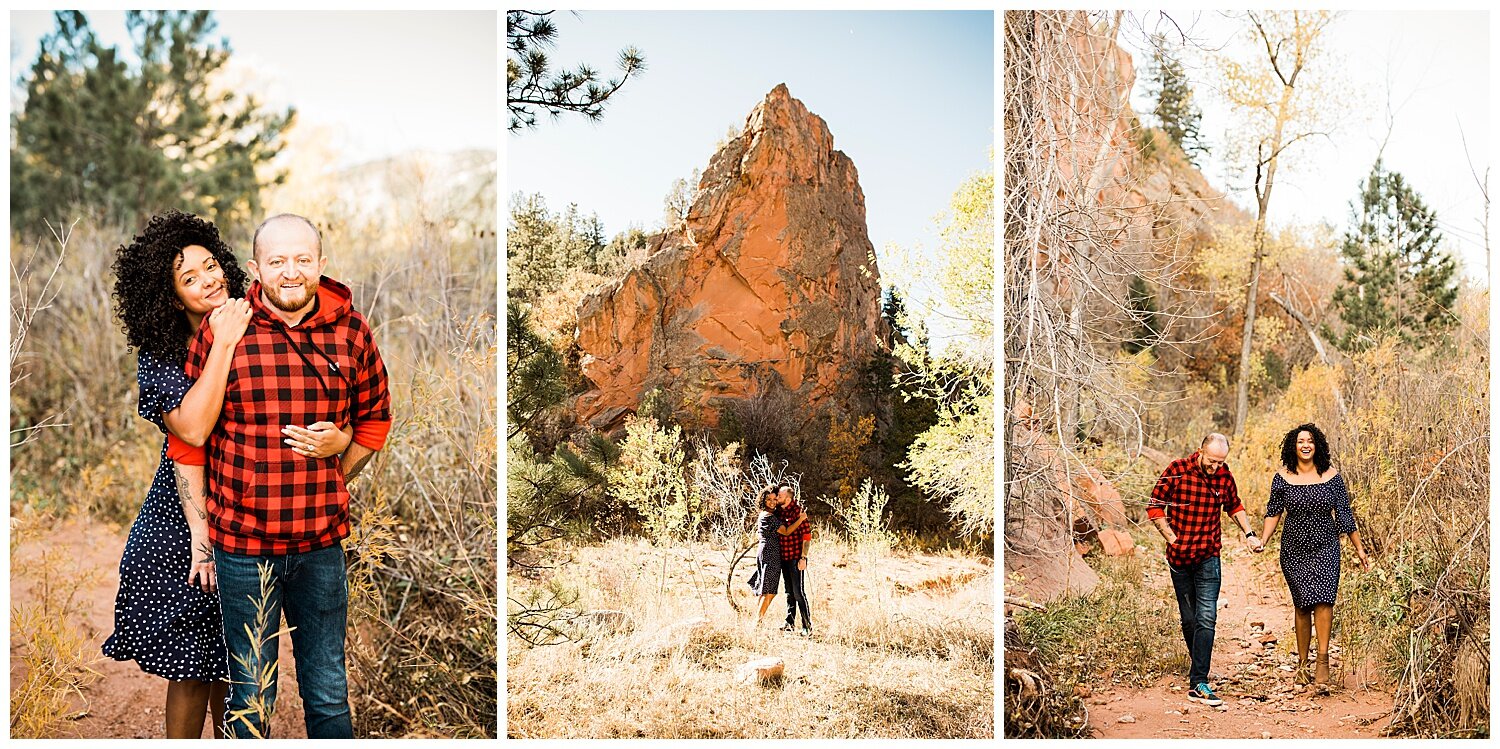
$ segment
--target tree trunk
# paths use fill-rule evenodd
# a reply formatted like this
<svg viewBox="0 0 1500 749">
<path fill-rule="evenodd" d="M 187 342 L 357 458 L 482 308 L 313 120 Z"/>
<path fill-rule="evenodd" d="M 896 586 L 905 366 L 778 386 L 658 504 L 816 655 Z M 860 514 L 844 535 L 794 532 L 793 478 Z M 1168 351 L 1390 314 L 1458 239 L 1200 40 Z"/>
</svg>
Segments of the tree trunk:
<svg viewBox="0 0 1500 749">
<path fill-rule="evenodd" d="M 1250 282 L 1246 292 L 1245 317 L 1236 395 L 1236 414 L 1233 430 L 1233 440 L 1236 444 L 1243 433 L 1248 411 L 1248 395 L 1256 305 L 1265 248 L 1266 218 L 1279 155 L 1282 145 L 1284 127 L 1288 119 L 1293 89 L 1290 85 L 1283 85 L 1274 128 L 1268 150 L 1269 157 L 1264 161 L 1264 180 L 1259 179 L 1261 166 L 1257 164 L 1257 213 L 1253 241 L 1253 256 Z"/>
</svg>

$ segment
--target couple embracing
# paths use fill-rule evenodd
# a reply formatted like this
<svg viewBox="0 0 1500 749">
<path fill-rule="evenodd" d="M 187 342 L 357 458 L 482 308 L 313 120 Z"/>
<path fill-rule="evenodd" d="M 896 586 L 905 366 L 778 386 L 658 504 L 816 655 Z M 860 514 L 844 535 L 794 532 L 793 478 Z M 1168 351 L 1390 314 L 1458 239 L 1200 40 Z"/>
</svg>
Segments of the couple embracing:
<svg viewBox="0 0 1500 749">
<path fill-rule="evenodd" d="M 345 657 L 347 582 L 342 540 L 349 535 L 349 494 L 346 484 L 384 444 L 392 421 L 386 373 L 368 324 L 352 306 L 350 289 L 326 276 L 321 234 L 309 220 L 286 213 L 267 219 L 255 231 L 248 277 L 213 224 L 190 214 L 171 211 L 152 218 L 143 233 L 116 251 L 115 311 L 138 358 L 139 412 L 167 435 L 153 483 L 131 529 L 121 562 L 113 633 L 103 646 L 104 654 L 166 679 L 166 733 L 169 738 L 198 738 L 209 716 L 216 736 L 267 737 L 276 694 L 277 628 L 283 611 L 289 627 L 309 738 L 352 738 Z M 269 629 L 255 633 L 259 616 Z M 257 653 L 252 638 L 266 640 Z"/>
<path fill-rule="evenodd" d="M 811 636 L 810 611 L 805 587 L 806 553 L 812 535 L 805 510 L 794 500 L 792 488 L 786 484 L 769 484 L 760 491 L 757 500 L 757 531 L 759 542 L 757 549 L 757 566 L 749 582 L 754 594 L 761 599 L 756 625 L 760 625 L 772 601 L 778 592 L 778 581 L 786 583 L 787 617 L 780 631 L 789 632 L 798 631 L 796 627 L 797 615 L 800 609 L 802 621 L 800 635 Z"/>
<path fill-rule="evenodd" d="M 1351 510 L 1347 487 L 1332 461 L 1328 440 L 1317 426 L 1308 422 L 1287 432 L 1281 445 L 1280 468 L 1272 482 L 1262 534 L 1252 529 L 1227 462 L 1229 439 L 1220 433 L 1207 435 L 1196 453 L 1170 463 L 1152 490 L 1147 513 L 1167 542 L 1166 555 L 1190 660 L 1188 700 L 1214 706 L 1223 704 L 1209 683 L 1221 578 L 1219 554 L 1221 548 L 1220 511 L 1230 515 L 1242 530 L 1249 548 L 1258 554 L 1280 524 L 1283 533 L 1279 561 L 1293 602 L 1299 680 L 1327 684 L 1333 607 L 1337 596 L 1341 566 L 1340 535 L 1348 534 L 1364 570 L 1371 568 Z M 1315 663 L 1309 659 L 1312 630 L 1316 630 L 1318 639 Z"/>
</svg>

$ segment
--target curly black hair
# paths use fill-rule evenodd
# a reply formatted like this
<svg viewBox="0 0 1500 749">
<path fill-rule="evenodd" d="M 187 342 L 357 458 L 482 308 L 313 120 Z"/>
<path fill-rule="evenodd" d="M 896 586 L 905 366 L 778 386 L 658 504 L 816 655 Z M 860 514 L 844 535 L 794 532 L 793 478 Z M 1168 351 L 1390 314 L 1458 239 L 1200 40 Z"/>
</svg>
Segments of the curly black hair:
<svg viewBox="0 0 1500 749">
<path fill-rule="evenodd" d="M 1320 475 L 1327 472 L 1331 466 L 1331 453 L 1328 441 L 1322 431 L 1314 423 L 1305 423 L 1287 432 L 1283 439 L 1281 453 L 1281 463 L 1292 473 L 1296 473 L 1299 464 L 1296 445 L 1299 434 L 1304 431 L 1309 432 L 1313 438 L 1314 444 L 1313 462 L 1315 467 Z"/>
<path fill-rule="evenodd" d="M 144 231 L 117 249 L 112 269 L 116 276 L 113 297 L 116 303 L 115 315 L 120 323 L 130 349 L 138 349 L 169 362 L 180 364 L 185 362 L 188 344 L 194 332 L 176 294 L 173 278 L 183 248 L 192 245 L 202 246 L 210 252 L 222 268 L 229 297 L 243 297 L 248 286 L 248 275 L 212 223 L 191 214 L 169 210 L 151 218 Z"/>
<path fill-rule="evenodd" d="M 774 482 L 763 487 L 760 492 L 757 502 L 758 509 L 769 512 L 773 509 L 768 504 L 768 500 L 776 495 L 779 489 L 779 485 Z"/>
</svg>

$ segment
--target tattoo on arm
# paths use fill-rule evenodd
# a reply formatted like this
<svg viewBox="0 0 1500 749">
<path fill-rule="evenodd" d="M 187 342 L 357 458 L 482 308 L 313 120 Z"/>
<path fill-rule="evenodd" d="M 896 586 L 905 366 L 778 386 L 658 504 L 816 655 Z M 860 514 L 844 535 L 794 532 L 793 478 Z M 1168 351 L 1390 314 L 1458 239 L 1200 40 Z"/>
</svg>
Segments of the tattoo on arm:
<svg viewBox="0 0 1500 749">
<path fill-rule="evenodd" d="M 196 561 L 199 563 L 212 563 L 214 560 L 212 547 L 204 541 L 198 544 L 197 550 L 201 557 Z"/>
<path fill-rule="evenodd" d="M 360 473 L 365 466 L 376 453 L 370 452 L 356 460 L 345 473 L 346 483 L 351 480 Z"/>
<path fill-rule="evenodd" d="M 206 519 L 206 496 L 202 496 L 203 502 L 194 502 L 191 488 L 187 479 L 179 467 L 174 464 L 173 469 L 181 503 L 186 513 L 189 507 L 202 519 Z"/>
</svg>

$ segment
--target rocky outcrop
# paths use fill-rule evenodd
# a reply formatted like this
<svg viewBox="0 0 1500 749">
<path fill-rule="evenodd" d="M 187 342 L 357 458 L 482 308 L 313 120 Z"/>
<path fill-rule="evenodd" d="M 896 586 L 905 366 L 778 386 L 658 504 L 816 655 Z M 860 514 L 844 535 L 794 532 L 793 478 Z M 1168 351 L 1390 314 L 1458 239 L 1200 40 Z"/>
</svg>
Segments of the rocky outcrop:
<svg viewBox="0 0 1500 749">
<path fill-rule="evenodd" d="M 575 400 L 576 415 L 591 427 L 608 430 L 638 406 L 644 393 L 658 387 L 672 393 L 672 406 L 711 427 L 726 400 L 751 398 L 771 387 L 785 387 L 799 406 L 813 407 L 845 395 L 858 371 L 875 352 L 888 345 L 882 330 L 880 277 L 865 222 L 865 203 L 853 161 L 836 149 L 826 123 L 779 85 L 751 112 L 740 135 L 720 148 L 704 171 L 685 223 L 654 238 L 649 258 L 622 278 L 595 291 L 579 306 L 577 336 L 582 372 L 593 387 Z"/>
</svg>

